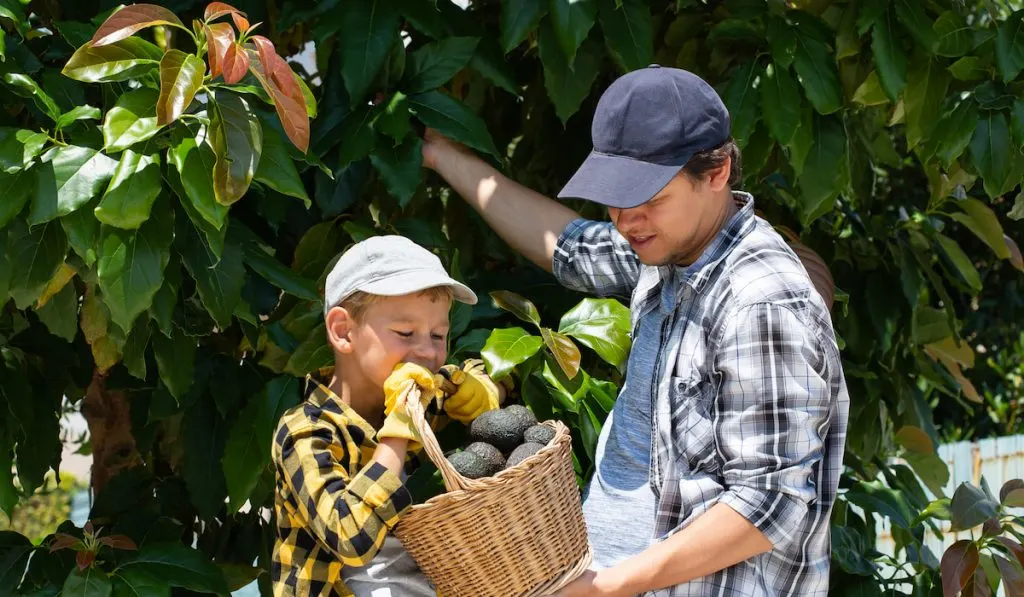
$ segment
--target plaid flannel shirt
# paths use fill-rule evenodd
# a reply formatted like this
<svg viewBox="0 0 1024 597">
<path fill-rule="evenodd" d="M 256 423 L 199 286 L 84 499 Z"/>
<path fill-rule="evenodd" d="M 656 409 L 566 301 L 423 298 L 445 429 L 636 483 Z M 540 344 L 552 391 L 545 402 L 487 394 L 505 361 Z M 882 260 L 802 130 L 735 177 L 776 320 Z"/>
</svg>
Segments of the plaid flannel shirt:
<svg viewBox="0 0 1024 597">
<path fill-rule="evenodd" d="M 275 508 L 277 533 L 272 559 L 271 572 L 274 596 L 353 596 L 342 580 L 343 566 L 363 567 L 372 560 L 401 515 L 413 502 L 400 477 L 371 459 L 377 445 L 376 432 L 366 421 L 318 380 L 330 379 L 331 369 L 324 369 L 306 379 L 306 400 L 283 415 L 275 433 L 271 454 L 276 470 Z M 417 459 L 412 455 L 405 465 L 408 472 L 416 467 Z"/>
<path fill-rule="evenodd" d="M 660 308 L 666 316 L 659 339 L 631 349 L 657 351 L 657 379 L 636 381 L 649 384 L 653 423 L 650 482 L 656 500 L 655 541 L 661 541 L 682 529 L 716 503 L 727 504 L 761 531 L 773 544 L 772 550 L 714 574 L 649 594 L 661 597 L 728 595 L 827 595 L 830 557 L 830 517 L 842 468 L 849 404 L 848 394 L 829 313 L 795 254 L 769 224 L 755 215 L 753 197 L 739 191 L 733 195 L 741 207 L 697 262 L 687 267 L 642 265 L 626 240 L 608 223 L 578 220 L 570 224 L 559 239 L 553 263 L 555 275 L 564 286 L 591 294 L 630 298 L 634 336 L 640 319 Z M 669 276 L 681 276 L 677 296 L 665 298 L 660 292 Z"/>
</svg>

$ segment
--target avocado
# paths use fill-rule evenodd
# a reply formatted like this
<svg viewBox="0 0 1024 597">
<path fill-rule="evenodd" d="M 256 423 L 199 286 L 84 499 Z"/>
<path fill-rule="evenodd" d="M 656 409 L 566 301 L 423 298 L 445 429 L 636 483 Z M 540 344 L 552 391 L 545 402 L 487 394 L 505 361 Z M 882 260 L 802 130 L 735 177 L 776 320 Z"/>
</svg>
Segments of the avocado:
<svg viewBox="0 0 1024 597">
<path fill-rule="evenodd" d="M 528 428 L 524 434 L 524 441 L 530 443 L 538 443 L 544 445 L 548 444 L 555 438 L 555 431 L 550 427 L 542 424 L 538 424 Z"/>
<path fill-rule="evenodd" d="M 530 442 L 522 445 L 515 449 L 508 458 L 505 469 L 511 468 L 525 460 L 545 447 L 543 444 Z"/>
<path fill-rule="evenodd" d="M 470 479 L 477 479 L 489 476 L 491 473 L 489 472 L 490 466 L 485 460 L 475 453 L 467 451 L 462 451 L 455 453 L 448 457 L 449 463 L 463 476 Z"/>
<path fill-rule="evenodd" d="M 479 416 L 470 425 L 470 438 L 476 442 L 484 442 L 490 444 L 505 453 L 509 452 L 522 442 L 525 429 L 519 416 L 505 409 L 488 411 Z"/>
<path fill-rule="evenodd" d="M 525 433 L 526 429 L 538 423 L 538 422 L 535 416 L 527 407 L 520 405 L 511 405 L 502 409 L 505 411 L 516 417 L 521 428 L 521 433 Z"/>
<path fill-rule="evenodd" d="M 473 453 L 481 457 L 488 464 L 488 472 L 486 476 L 490 476 L 500 471 L 504 468 L 506 460 L 505 457 L 499 449 L 492 445 L 484 442 L 474 442 L 465 448 L 465 451 Z"/>
</svg>

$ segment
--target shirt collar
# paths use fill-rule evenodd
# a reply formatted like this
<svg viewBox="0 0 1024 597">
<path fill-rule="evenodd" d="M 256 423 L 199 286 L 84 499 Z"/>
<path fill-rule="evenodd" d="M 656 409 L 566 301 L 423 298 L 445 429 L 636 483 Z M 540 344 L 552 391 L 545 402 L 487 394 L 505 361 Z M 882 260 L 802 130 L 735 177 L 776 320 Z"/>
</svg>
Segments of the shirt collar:
<svg viewBox="0 0 1024 597">
<path fill-rule="evenodd" d="M 305 379 L 306 387 L 305 394 L 306 400 L 318 406 L 323 406 L 329 403 L 333 404 L 347 419 L 349 424 L 357 426 L 365 433 L 365 437 L 372 438 L 376 436 L 376 431 L 366 420 L 347 404 L 330 389 L 329 384 L 334 375 L 334 366 L 319 369 L 307 375 Z"/>
<path fill-rule="evenodd" d="M 672 267 L 674 275 L 678 276 L 693 288 L 694 292 L 700 292 L 710 279 L 718 264 L 731 252 L 753 227 L 755 223 L 755 209 L 753 195 L 740 191 L 733 191 L 733 199 L 740 209 L 727 222 L 704 251 L 698 260 L 688 266 L 676 266 Z M 680 284 L 680 291 L 684 288 Z"/>
</svg>

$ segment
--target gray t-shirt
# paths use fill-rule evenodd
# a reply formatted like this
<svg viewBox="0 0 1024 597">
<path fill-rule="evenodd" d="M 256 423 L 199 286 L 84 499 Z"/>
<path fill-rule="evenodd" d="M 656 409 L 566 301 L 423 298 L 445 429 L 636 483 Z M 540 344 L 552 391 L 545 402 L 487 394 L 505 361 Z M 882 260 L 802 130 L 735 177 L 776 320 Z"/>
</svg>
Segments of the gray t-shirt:
<svg viewBox="0 0 1024 597">
<path fill-rule="evenodd" d="M 611 414 L 603 426 L 596 452 L 596 460 L 599 464 L 587 490 L 583 507 L 596 568 L 608 568 L 645 550 L 652 544 L 655 532 L 656 500 L 650 485 L 650 463 L 652 447 L 652 404 L 654 393 L 652 383 L 656 369 L 658 353 L 656 342 L 665 319 L 673 314 L 674 305 L 669 304 L 667 309 L 658 309 L 640 320 L 628 362 L 629 374 Z M 666 285 L 662 296 L 672 302 L 675 295 L 675 276 Z"/>
</svg>

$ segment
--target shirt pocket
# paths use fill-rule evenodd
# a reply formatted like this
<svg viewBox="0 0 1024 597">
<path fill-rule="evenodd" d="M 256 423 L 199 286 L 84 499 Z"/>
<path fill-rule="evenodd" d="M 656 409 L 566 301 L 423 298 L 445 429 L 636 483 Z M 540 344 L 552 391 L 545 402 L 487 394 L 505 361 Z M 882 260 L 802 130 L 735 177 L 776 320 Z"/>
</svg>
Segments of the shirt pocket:
<svg viewBox="0 0 1024 597">
<path fill-rule="evenodd" d="M 716 448 L 713 419 L 711 413 L 711 403 L 714 397 L 714 389 L 708 381 L 698 377 L 677 377 L 673 376 L 671 380 L 670 395 L 670 417 L 676 464 L 692 476 L 699 473 L 714 474 L 720 470 L 720 464 Z"/>
</svg>

